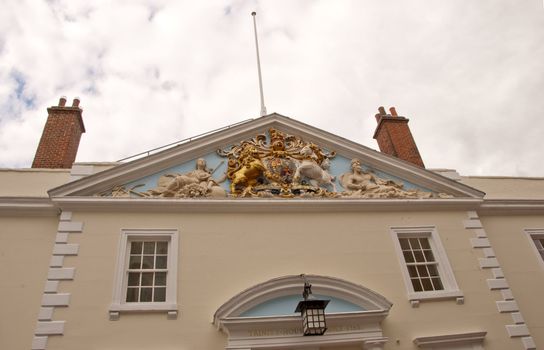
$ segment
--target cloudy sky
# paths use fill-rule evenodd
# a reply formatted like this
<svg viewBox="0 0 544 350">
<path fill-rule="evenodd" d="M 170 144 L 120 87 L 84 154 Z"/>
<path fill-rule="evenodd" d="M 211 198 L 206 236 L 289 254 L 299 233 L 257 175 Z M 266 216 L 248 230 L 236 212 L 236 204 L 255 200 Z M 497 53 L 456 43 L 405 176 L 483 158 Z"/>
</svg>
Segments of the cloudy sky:
<svg viewBox="0 0 544 350">
<path fill-rule="evenodd" d="M 260 115 L 251 11 L 257 11 L 258 26 L 266 105 L 269 112 L 277 112 L 376 149 L 378 144 L 372 138 L 376 123 L 374 116 L 378 106 L 396 106 L 398 113 L 410 118 L 410 126 L 427 168 L 454 168 L 464 175 L 544 176 L 544 4 L 542 0 L 308 1 L 184 1 L 174 0 L 79 1 L 1 0 L 0 28 L 0 167 L 30 167 L 47 116 L 46 107 L 56 105 L 60 96 L 67 95 L 69 105 L 74 96 L 80 96 L 87 133 L 82 136 L 77 161 L 111 161 Z"/>
</svg>

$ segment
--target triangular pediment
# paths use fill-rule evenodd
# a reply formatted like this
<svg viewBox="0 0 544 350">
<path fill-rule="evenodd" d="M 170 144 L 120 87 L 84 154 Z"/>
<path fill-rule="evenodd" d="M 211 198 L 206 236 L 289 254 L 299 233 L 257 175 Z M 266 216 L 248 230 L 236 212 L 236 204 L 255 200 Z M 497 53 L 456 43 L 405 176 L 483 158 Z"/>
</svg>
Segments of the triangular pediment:
<svg viewBox="0 0 544 350">
<path fill-rule="evenodd" d="M 89 197 L 137 199 L 155 198 L 178 200 L 203 199 L 273 198 L 278 199 L 385 199 L 413 199 L 482 198 L 484 193 L 442 176 L 290 118 L 275 113 L 270 115 L 238 124 L 178 145 L 148 156 L 121 164 L 115 167 L 56 188 L 48 192 L 51 197 Z"/>
</svg>

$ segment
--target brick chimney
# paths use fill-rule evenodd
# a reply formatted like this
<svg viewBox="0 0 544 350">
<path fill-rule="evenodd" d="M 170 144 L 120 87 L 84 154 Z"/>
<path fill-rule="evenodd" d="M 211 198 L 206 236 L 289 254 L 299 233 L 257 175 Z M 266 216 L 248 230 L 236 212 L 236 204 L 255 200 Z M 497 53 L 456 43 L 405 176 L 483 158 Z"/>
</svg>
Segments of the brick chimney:
<svg viewBox="0 0 544 350">
<path fill-rule="evenodd" d="M 409 119 L 398 115 L 394 107 L 390 107 L 390 114 L 386 114 L 384 107 L 379 107 L 379 113 L 375 115 L 378 124 L 373 137 L 378 143 L 381 152 L 391 155 L 421 167 L 425 167 L 415 142 L 409 128 L 408 123 Z"/>
<path fill-rule="evenodd" d="M 72 106 L 66 106 L 66 97 L 60 97 L 58 106 L 53 106 L 48 108 L 48 117 L 33 161 L 32 168 L 71 168 L 76 157 L 81 135 L 85 130 L 82 118 L 82 110 L 79 106 L 80 100 L 76 97 L 73 101 Z"/>
</svg>

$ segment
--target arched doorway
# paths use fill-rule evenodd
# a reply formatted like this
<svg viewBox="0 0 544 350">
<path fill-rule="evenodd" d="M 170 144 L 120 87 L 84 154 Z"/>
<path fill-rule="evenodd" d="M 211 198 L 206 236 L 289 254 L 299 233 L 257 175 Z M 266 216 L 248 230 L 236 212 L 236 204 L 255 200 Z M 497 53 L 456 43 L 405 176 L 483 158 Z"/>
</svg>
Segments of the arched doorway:
<svg viewBox="0 0 544 350">
<path fill-rule="evenodd" d="M 365 287 L 337 278 L 315 275 L 306 275 L 314 294 L 331 300 L 326 310 L 328 330 L 323 336 L 303 337 L 301 316 L 294 313 L 296 305 L 301 299 L 303 283 L 300 276 L 293 275 L 273 279 L 244 290 L 223 304 L 214 315 L 214 324 L 229 337 L 226 349 L 238 350 L 261 349 L 318 349 L 353 347 L 376 350 L 381 349 L 387 340 L 382 333 L 381 323 L 387 316 L 392 305 L 385 297 Z"/>
</svg>

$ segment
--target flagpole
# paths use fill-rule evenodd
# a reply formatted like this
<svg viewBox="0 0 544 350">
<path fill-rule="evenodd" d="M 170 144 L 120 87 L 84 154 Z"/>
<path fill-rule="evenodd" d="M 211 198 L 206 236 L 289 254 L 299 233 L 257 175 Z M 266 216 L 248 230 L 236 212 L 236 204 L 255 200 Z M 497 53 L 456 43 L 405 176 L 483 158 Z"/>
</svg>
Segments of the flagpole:
<svg viewBox="0 0 544 350">
<path fill-rule="evenodd" d="M 259 84 L 260 93 L 261 107 L 260 115 L 263 116 L 267 115 L 266 107 L 265 106 L 264 101 L 264 97 L 262 80 L 261 69 L 259 51 L 257 34 L 256 19 L 256 12 L 252 12 L 254 28 L 255 42 L 256 49 L 257 63 L 258 72 Z"/>
</svg>

